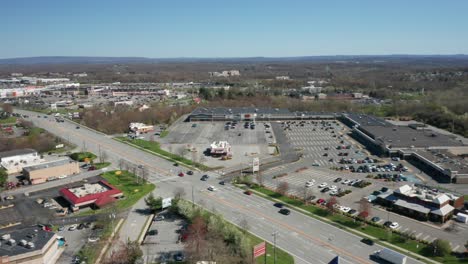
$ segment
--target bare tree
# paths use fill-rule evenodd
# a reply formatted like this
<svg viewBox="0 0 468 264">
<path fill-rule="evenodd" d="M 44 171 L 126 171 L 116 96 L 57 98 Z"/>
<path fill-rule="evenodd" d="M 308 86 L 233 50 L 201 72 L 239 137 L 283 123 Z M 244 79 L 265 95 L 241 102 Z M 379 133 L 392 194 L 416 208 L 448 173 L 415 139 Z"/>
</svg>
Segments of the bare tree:
<svg viewBox="0 0 468 264">
<path fill-rule="evenodd" d="M 277 192 L 284 196 L 285 195 L 286 195 L 289 189 L 289 184 L 287 182 L 281 181 L 283 182 L 279 182 L 276 190 Z"/>
<path fill-rule="evenodd" d="M 371 205 L 369 201 L 366 198 L 362 198 L 359 202 L 359 212 L 358 217 L 365 219 L 366 218 L 371 215 Z"/>
<path fill-rule="evenodd" d="M 304 186 L 303 185 L 300 189 L 300 193 L 304 196 L 302 197 L 305 203 L 307 203 L 308 200 L 310 195 L 310 189 L 308 187 Z"/>
<path fill-rule="evenodd" d="M 206 245 L 207 225 L 205 221 L 201 216 L 198 216 L 193 219 L 192 224 L 188 228 L 186 233 L 187 237 L 185 245 L 185 249 L 190 259 L 194 261 L 206 258 Z"/>
<path fill-rule="evenodd" d="M 244 233 L 248 231 L 250 227 L 248 222 L 246 218 L 242 218 L 242 219 L 239 223 L 240 228 L 241 228 Z"/>
<path fill-rule="evenodd" d="M 123 159 L 119 159 L 118 164 L 120 170 L 124 170 L 123 169 L 125 162 Z"/>
<path fill-rule="evenodd" d="M 106 151 L 101 151 L 100 158 L 100 162 L 103 163 L 107 161 L 108 157 L 108 155 Z"/>
<path fill-rule="evenodd" d="M 148 179 L 149 172 L 147 167 L 146 166 L 142 166 L 141 169 L 141 176 L 144 182 L 146 182 Z"/>
<path fill-rule="evenodd" d="M 335 211 L 335 206 L 337 203 L 337 199 L 335 197 L 331 197 L 327 202 L 326 206 L 329 212 L 333 214 Z"/>
<path fill-rule="evenodd" d="M 177 199 L 179 199 L 185 196 L 186 194 L 185 189 L 182 187 L 176 187 L 174 190 L 174 197 Z"/>
<path fill-rule="evenodd" d="M 258 184 L 262 186 L 263 186 L 263 176 L 260 172 L 259 170 L 256 175 L 256 179 Z"/>
</svg>

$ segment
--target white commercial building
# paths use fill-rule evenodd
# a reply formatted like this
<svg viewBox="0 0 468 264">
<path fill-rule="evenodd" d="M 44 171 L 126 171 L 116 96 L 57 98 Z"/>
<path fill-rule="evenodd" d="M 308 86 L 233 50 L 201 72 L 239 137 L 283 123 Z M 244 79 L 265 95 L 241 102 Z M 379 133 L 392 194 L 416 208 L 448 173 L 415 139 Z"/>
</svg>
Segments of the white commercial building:
<svg viewBox="0 0 468 264">
<path fill-rule="evenodd" d="M 8 151 L 0 152 L 0 166 L 6 169 L 8 174 L 17 173 L 22 171 L 24 167 L 30 166 L 38 164 L 43 161 L 37 151 L 33 149 L 19 149 L 15 150 Z"/>
</svg>

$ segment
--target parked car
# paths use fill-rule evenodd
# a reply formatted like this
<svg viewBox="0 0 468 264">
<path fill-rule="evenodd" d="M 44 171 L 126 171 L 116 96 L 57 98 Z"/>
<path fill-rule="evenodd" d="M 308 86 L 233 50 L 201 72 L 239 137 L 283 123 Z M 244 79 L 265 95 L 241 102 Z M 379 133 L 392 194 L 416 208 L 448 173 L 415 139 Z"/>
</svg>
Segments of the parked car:
<svg viewBox="0 0 468 264">
<path fill-rule="evenodd" d="M 284 215 L 289 215 L 290 214 L 290 210 L 288 209 L 283 208 L 279 210 L 279 214 L 280 213 Z"/>
<path fill-rule="evenodd" d="M 165 219 L 166 218 L 162 215 L 157 215 L 156 218 L 155 216 L 153 220 L 156 221 L 161 221 Z"/>
<path fill-rule="evenodd" d="M 80 126 L 76 126 L 76 129 L 80 129 Z"/>
<path fill-rule="evenodd" d="M 397 229 L 399 226 L 400 225 L 396 222 L 392 222 L 389 226 L 389 228 L 393 229 Z"/>
<path fill-rule="evenodd" d="M 158 230 L 149 230 L 147 233 L 148 236 L 153 236 L 158 234 Z"/>
<path fill-rule="evenodd" d="M 79 230 L 81 230 L 85 228 L 84 224 L 79 224 L 77 228 Z"/>
<path fill-rule="evenodd" d="M 253 194 L 252 193 L 250 190 L 246 190 L 244 193 L 244 194 L 249 195 Z"/>
<path fill-rule="evenodd" d="M 216 191 L 216 188 L 213 186 L 209 186 L 208 189 L 210 191 Z"/>
<path fill-rule="evenodd" d="M 333 181 L 336 183 L 341 181 L 343 179 L 341 178 L 337 178 Z"/>
<path fill-rule="evenodd" d="M 319 188 L 323 188 L 327 186 L 327 183 L 325 182 L 323 183 L 322 183 L 317 187 Z"/>
<path fill-rule="evenodd" d="M 203 175 L 200 180 L 205 181 L 207 181 L 209 177 L 208 175 Z"/>
<path fill-rule="evenodd" d="M 77 229 L 78 225 L 79 224 L 75 224 L 71 225 L 68 229 L 69 231 L 73 231 Z"/>
<path fill-rule="evenodd" d="M 379 222 L 380 221 L 380 217 L 374 216 L 376 217 L 372 217 L 371 221 L 374 222 Z"/>
<path fill-rule="evenodd" d="M 190 171 L 187 172 L 188 175 L 193 175 L 194 173 L 194 172 L 190 170 Z"/>
<path fill-rule="evenodd" d="M 180 177 L 184 177 L 184 173 L 182 172 L 181 172 L 177 175 Z"/>
<path fill-rule="evenodd" d="M 174 260 L 178 262 L 181 262 L 185 260 L 185 257 L 183 253 L 181 252 L 177 252 L 174 256 Z"/>
<path fill-rule="evenodd" d="M 220 181 L 219 184 L 221 185 L 225 185 L 225 181 Z"/>
</svg>

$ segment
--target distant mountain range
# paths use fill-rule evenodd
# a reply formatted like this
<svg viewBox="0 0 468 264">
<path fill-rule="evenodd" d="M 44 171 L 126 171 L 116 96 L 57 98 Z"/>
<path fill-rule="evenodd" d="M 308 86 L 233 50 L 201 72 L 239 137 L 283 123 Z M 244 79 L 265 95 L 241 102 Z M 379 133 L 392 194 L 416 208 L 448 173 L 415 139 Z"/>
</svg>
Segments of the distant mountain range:
<svg viewBox="0 0 468 264">
<path fill-rule="evenodd" d="M 216 62 L 220 63 L 225 62 L 231 63 L 264 62 L 319 62 L 323 61 L 346 62 L 373 62 L 411 60 L 433 60 L 468 61 L 468 55 L 459 55 L 347 55 L 325 56 L 312 56 L 290 57 L 250 57 L 228 58 L 156 58 L 134 57 L 98 57 L 76 56 L 54 56 L 32 57 L 16 58 L 0 59 L 0 65 L 22 65 L 45 64 L 104 64 L 127 63 L 151 63 L 174 62 Z"/>
</svg>

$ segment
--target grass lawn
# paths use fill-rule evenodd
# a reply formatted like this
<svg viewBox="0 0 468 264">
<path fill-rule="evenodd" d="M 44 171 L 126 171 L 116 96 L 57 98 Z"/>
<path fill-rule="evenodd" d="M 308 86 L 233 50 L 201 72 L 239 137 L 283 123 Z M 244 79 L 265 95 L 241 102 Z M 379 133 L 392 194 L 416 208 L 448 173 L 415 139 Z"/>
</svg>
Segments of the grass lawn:
<svg viewBox="0 0 468 264">
<path fill-rule="evenodd" d="M 9 117 L 5 119 L 0 119 L 0 124 L 11 124 L 16 123 L 16 119 L 17 121 L 16 117 L 12 116 L 10 117 Z"/>
<path fill-rule="evenodd" d="M 109 162 L 103 162 L 101 163 L 93 163 L 92 165 L 96 167 L 96 169 L 100 169 L 110 166 L 111 163 Z"/>
<path fill-rule="evenodd" d="M 458 259 L 453 255 L 442 257 L 430 257 L 427 251 L 427 245 L 412 239 L 406 238 L 398 233 L 394 233 L 382 226 L 376 226 L 364 223 L 360 221 L 356 221 L 351 217 L 340 214 L 331 214 L 327 209 L 314 205 L 305 205 L 302 201 L 288 197 L 282 196 L 282 195 L 271 190 L 260 187 L 254 187 L 253 189 L 265 195 L 271 199 L 276 199 L 280 200 L 286 204 L 291 205 L 306 210 L 310 216 L 320 219 L 318 216 L 328 218 L 333 224 L 344 227 L 347 227 L 350 232 L 358 231 L 374 237 L 379 240 L 388 242 L 395 246 L 435 260 L 444 263 L 468 263 L 468 260 Z"/>
<path fill-rule="evenodd" d="M 75 152 L 70 155 L 70 158 L 77 161 L 83 161 L 87 158 L 91 160 L 94 160 L 97 156 L 94 154 L 90 152 Z"/>
<path fill-rule="evenodd" d="M 142 148 L 156 153 L 160 155 L 164 158 L 170 161 L 181 163 L 190 166 L 192 166 L 204 171 L 214 169 L 200 163 L 194 162 L 190 160 L 175 154 L 169 152 L 162 149 L 161 148 L 159 143 L 155 141 L 148 141 L 140 139 L 134 139 L 134 140 L 124 137 L 117 137 L 113 139 L 126 143 L 130 143 L 138 146 Z"/>
<path fill-rule="evenodd" d="M 286 252 L 278 248 L 276 248 L 276 259 L 278 264 L 287 264 L 294 263 L 294 261 L 293 257 Z M 270 264 L 274 264 L 273 245 L 267 242 L 267 263 Z M 251 247 L 255 246 L 263 241 L 261 238 L 257 237 L 256 236 L 249 233 L 246 234 L 249 238 L 251 242 Z M 256 263 L 259 264 L 263 264 L 264 262 L 264 256 L 261 256 L 256 259 Z"/>
<path fill-rule="evenodd" d="M 101 176 L 107 180 L 110 184 L 119 189 L 123 192 L 126 198 L 118 201 L 117 204 L 117 209 L 126 209 L 132 206 L 139 200 L 149 193 L 155 189 L 155 185 L 147 182 L 143 183 L 137 183 L 136 178 L 133 174 L 127 171 L 121 171 L 121 175 L 115 174 L 119 171 L 110 171 L 102 174 Z"/>
<path fill-rule="evenodd" d="M 160 138 L 162 138 L 166 137 L 169 133 L 169 131 L 167 130 L 165 130 L 160 133 Z"/>
</svg>

